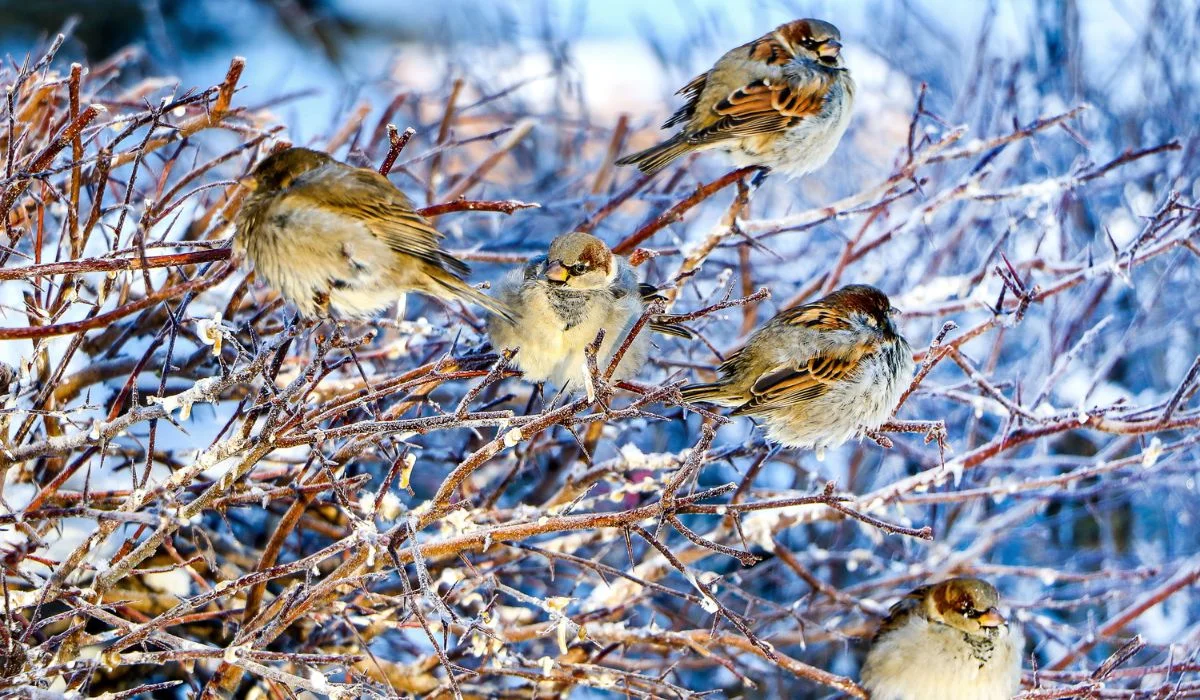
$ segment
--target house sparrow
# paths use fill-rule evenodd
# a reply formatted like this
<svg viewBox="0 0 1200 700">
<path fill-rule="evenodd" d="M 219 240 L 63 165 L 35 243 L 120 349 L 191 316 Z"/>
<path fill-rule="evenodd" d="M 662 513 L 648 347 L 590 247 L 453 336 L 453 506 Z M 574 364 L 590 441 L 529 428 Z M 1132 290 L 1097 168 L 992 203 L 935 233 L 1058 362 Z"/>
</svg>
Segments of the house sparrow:
<svg viewBox="0 0 1200 700">
<path fill-rule="evenodd" d="M 250 258 L 259 274 L 306 317 L 327 317 L 331 311 L 342 317 L 369 317 L 412 290 L 440 298 L 472 301 L 501 316 L 510 314 L 504 305 L 463 281 L 470 268 L 438 247 L 442 234 L 416 212 L 411 201 L 384 176 L 373 170 L 346 165 L 321 152 L 297 147 L 275 153 L 261 162 L 242 183 L 252 190 L 237 216 L 234 248 Z"/>
<path fill-rule="evenodd" d="M 893 606 L 874 639 L 861 673 L 863 687 L 869 691 L 872 700 L 1008 700 L 1019 692 L 1024 636 L 1018 625 L 1008 623 L 997 607 L 1000 603 L 999 594 L 991 584 L 975 578 L 955 578 L 914 590 Z"/>
<path fill-rule="evenodd" d="M 834 151 L 848 125 L 856 86 L 842 61 L 839 29 L 831 24 L 817 19 L 801 19 L 780 26 L 773 31 L 722 56 L 712 69 L 689 82 L 678 93 L 688 101 L 663 124 L 664 129 L 682 124 L 682 130 L 663 143 L 615 161 L 619 165 L 636 164 L 644 173 L 652 174 L 688 152 L 717 148 L 727 151 L 737 165 L 756 165 L 798 177 L 822 166 Z"/>
<path fill-rule="evenodd" d="M 860 432 L 878 427 L 889 418 L 914 369 L 911 349 L 892 323 L 896 311 L 882 292 L 867 285 L 848 285 L 819 300 L 782 311 L 751 335 L 746 344 L 719 366 L 720 381 L 683 387 L 683 399 L 734 407 L 732 414 L 761 417 L 769 439 L 790 447 L 808 447 L 820 450 L 838 445 Z"/>
<path fill-rule="evenodd" d="M 514 361 L 529 382 L 548 381 L 570 392 L 586 388 L 589 377 L 584 350 L 603 328 L 605 335 L 597 354 L 598 367 L 603 372 L 637 320 L 642 316 L 647 301 L 658 290 L 637 282 L 635 272 L 625 258 L 614 255 L 604 242 L 588 233 L 572 232 L 553 239 L 547 254 L 533 258 L 523 268 L 511 271 L 496 287 L 495 293 L 501 303 L 514 310 L 515 320 L 494 316 L 487 322 L 491 342 L 495 348 L 519 348 Z M 649 335 L 641 332 L 633 341 L 614 372 L 613 381 L 633 377 L 645 362 L 649 349 Z M 688 330 L 657 318 L 648 324 L 653 331 L 690 337 Z"/>
</svg>

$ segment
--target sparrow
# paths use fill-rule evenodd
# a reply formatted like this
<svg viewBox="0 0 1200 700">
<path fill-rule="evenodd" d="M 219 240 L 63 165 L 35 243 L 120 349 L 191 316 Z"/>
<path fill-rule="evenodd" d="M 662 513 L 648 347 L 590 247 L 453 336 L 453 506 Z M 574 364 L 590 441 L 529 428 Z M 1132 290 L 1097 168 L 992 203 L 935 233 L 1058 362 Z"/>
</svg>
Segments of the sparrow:
<svg viewBox="0 0 1200 700">
<path fill-rule="evenodd" d="M 915 368 L 910 347 L 892 322 L 898 311 L 892 307 L 887 296 L 874 287 L 856 284 L 844 287 L 815 302 L 786 308 L 750 335 L 745 345 L 728 357 L 718 368 L 719 381 L 689 385 L 681 388 L 685 401 L 702 401 L 734 408 L 732 414 L 758 417 L 762 421 L 768 438 L 785 446 L 815 448 L 819 453 L 828 447 L 837 447 L 852 436 L 876 428 L 888 419 Z"/>
<path fill-rule="evenodd" d="M 1015 623 L 1010 624 L 997 608 L 1001 600 L 996 589 L 987 582 L 973 578 L 953 578 L 936 584 L 915 589 L 893 606 L 874 639 L 861 672 L 862 684 L 873 700 L 1008 700 L 1019 692 L 1024 635 Z"/>
<path fill-rule="evenodd" d="M 755 165 L 796 177 L 811 172 L 826 163 L 848 126 L 856 86 L 843 62 L 839 30 L 831 24 L 817 19 L 800 19 L 781 25 L 768 34 L 725 53 L 709 71 L 695 78 L 676 93 L 687 100 L 662 126 L 663 130 L 682 124 L 680 131 L 663 143 L 615 161 L 617 165 L 636 164 L 643 173 L 653 174 L 686 153 L 714 148 L 726 150 L 738 166 Z"/>
<path fill-rule="evenodd" d="M 513 361 L 530 383 L 550 382 L 568 393 L 588 388 L 590 377 L 585 351 L 602 329 L 606 332 L 597 353 L 597 365 L 602 374 L 658 289 L 650 285 L 639 285 L 633 268 L 625 258 L 614 254 L 602 240 L 587 233 L 571 232 L 553 239 L 546 254 L 533 257 L 521 268 L 513 270 L 497 285 L 494 293 L 502 305 L 513 310 L 513 318 L 492 315 L 487 324 L 493 347 L 519 349 Z M 615 382 L 635 376 L 647 359 L 650 343 L 648 334 L 640 333 L 631 343 L 611 377 Z M 650 319 L 649 329 L 666 334 L 691 338 L 690 331 L 663 318 Z"/>
<path fill-rule="evenodd" d="M 379 172 L 342 163 L 323 152 L 293 146 L 265 158 L 241 183 L 251 190 L 236 218 L 235 251 L 251 259 L 258 273 L 305 317 L 369 317 L 410 292 L 473 302 L 500 316 L 509 316 L 506 306 L 463 281 L 470 268 L 440 248 L 443 235 L 418 213 L 409 199 Z"/>
</svg>

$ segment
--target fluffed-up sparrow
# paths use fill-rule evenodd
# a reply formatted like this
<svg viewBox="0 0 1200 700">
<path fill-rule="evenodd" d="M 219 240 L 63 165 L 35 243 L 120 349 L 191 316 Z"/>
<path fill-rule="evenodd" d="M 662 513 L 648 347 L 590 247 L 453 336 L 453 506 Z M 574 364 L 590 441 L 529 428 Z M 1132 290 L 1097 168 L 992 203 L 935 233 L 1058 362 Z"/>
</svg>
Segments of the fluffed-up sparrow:
<svg viewBox="0 0 1200 700">
<path fill-rule="evenodd" d="M 871 700 L 1008 700 L 1019 692 L 1024 637 L 1020 627 L 1000 614 L 1000 595 L 991 584 L 975 578 L 955 578 L 914 590 L 893 606 L 875 637 L 861 672 L 862 685 L 869 691 Z"/>
<path fill-rule="evenodd" d="M 518 348 L 514 362 L 529 382 L 549 382 L 569 392 L 585 389 L 589 378 L 585 350 L 603 328 L 605 335 L 597 353 L 598 369 L 603 372 L 641 315 L 655 288 L 638 284 L 633 268 L 625 258 L 614 254 L 602 240 L 587 233 L 573 232 L 554 238 L 546 255 L 535 256 L 525 266 L 509 273 L 493 291 L 501 303 L 513 310 L 513 320 L 495 316 L 489 319 L 488 330 L 494 348 Z M 649 334 L 642 332 L 633 340 L 613 373 L 613 381 L 634 377 L 646 361 L 650 343 Z M 655 319 L 648 330 L 687 337 L 691 335 L 685 328 Z"/>
<path fill-rule="evenodd" d="M 889 418 L 903 389 L 907 386 L 914 368 L 911 349 L 892 322 L 896 312 L 886 295 L 872 286 L 854 284 L 842 288 L 817 301 L 785 309 L 753 333 L 745 344 L 720 364 L 718 382 L 688 385 L 681 390 L 686 401 L 703 401 L 734 408 L 733 414 L 760 418 L 768 438 L 789 447 L 834 448 L 856 434 L 878 427 Z"/>
<path fill-rule="evenodd" d="M 768 34 L 725 53 L 709 71 L 692 80 L 678 92 L 687 102 L 663 124 L 664 130 L 681 124 L 679 132 L 664 142 L 616 161 L 618 165 L 636 164 L 644 173 L 654 173 L 688 152 L 717 148 L 728 152 L 737 166 L 755 165 L 793 176 L 807 174 L 824 164 L 836 148 L 849 123 L 856 86 L 843 62 L 839 30 L 831 24 L 817 19 L 800 19 L 781 25 Z"/>
<path fill-rule="evenodd" d="M 306 317 L 369 317 L 410 292 L 473 302 L 500 316 L 510 315 L 506 306 L 463 281 L 470 268 L 440 248 L 442 234 L 417 212 L 409 199 L 379 172 L 342 163 L 323 152 L 293 146 L 267 157 L 241 182 L 251 190 L 236 219 L 235 249 L 249 258 L 260 276 Z"/>
</svg>

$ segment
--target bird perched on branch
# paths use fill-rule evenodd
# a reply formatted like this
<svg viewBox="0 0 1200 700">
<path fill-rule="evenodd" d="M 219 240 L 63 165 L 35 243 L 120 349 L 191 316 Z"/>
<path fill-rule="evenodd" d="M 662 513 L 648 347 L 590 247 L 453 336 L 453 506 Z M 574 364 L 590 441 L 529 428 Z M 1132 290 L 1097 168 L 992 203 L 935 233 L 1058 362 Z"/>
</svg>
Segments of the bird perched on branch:
<svg viewBox="0 0 1200 700">
<path fill-rule="evenodd" d="M 862 684 L 869 692 L 872 700 L 1008 700 L 1019 692 L 1024 636 L 1018 625 L 1008 622 L 998 609 L 1001 597 L 992 585 L 976 578 L 954 578 L 936 584 L 915 589 L 893 606 L 874 639 L 861 673 Z"/>
<path fill-rule="evenodd" d="M 597 353 L 597 367 L 602 374 L 657 291 L 648 285 L 639 285 L 633 268 L 625 258 L 615 255 L 601 239 L 586 233 L 572 232 L 553 239 L 547 254 L 532 258 L 524 267 L 510 272 L 496 287 L 495 293 L 501 304 L 514 310 L 514 320 L 493 316 L 487 324 L 491 342 L 497 348 L 519 348 L 514 361 L 529 382 L 548 381 L 569 392 L 587 388 L 590 378 L 585 351 L 602 329 L 606 332 Z M 648 333 L 639 333 L 628 346 L 611 378 L 617 380 L 633 377 L 645 363 L 650 345 Z M 650 321 L 650 330 L 690 338 L 688 329 L 669 323 L 665 317 Z"/>
<path fill-rule="evenodd" d="M 889 418 L 901 392 L 907 385 L 914 368 L 911 349 L 892 322 L 897 311 L 884 293 L 868 285 L 848 285 L 817 301 L 785 309 L 753 333 L 744 345 L 719 366 L 720 379 L 713 383 L 692 384 L 681 389 L 686 401 L 702 401 L 735 408 L 732 414 L 761 418 L 769 438 L 786 446 L 822 449 L 836 446 L 862 431 L 876 428 Z"/>
<path fill-rule="evenodd" d="M 697 77 L 677 92 L 688 101 L 663 124 L 664 130 L 681 124 L 681 130 L 665 142 L 615 161 L 619 165 L 635 164 L 644 172 L 651 175 L 689 152 L 718 148 L 727 151 L 738 166 L 756 165 L 796 177 L 821 167 L 833 153 L 849 123 L 856 85 L 843 63 L 839 30 L 831 24 L 817 19 L 801 19 L 779 26 L 770 33 L 725 53 L 709 71 Z"/>
<path fill-rule="evenodd" d="M 506 306 L 463 281 L 470 268 L 440 248 L 442 234 L 416 211 L 411 201 L 384 176 L 371 169 L 354 167 L 338 161 L 323 152 L 297 147 L 283 150 L 264 159 L 242 183 L 252 190 L 237 216 L 235 248 L 249 257 L 259 274 L 306 317 L 325 317 L 331 314 L 353 318 L 369 317 L 410 292 L 473 302 L 498 315 L 510 316 Z"/>
</svg>

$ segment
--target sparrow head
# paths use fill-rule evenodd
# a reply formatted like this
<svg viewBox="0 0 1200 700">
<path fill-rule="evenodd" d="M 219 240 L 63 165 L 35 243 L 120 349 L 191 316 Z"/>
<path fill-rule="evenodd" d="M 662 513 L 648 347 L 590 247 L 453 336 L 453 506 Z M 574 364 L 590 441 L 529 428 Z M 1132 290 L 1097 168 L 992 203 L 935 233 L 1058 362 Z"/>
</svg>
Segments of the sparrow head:
<svg viewBox="0 0 1200 700">
<path fill-rule="evenodd" d="M 893 339 L 899 335 L 894 322 L 899 310 L 892 306 L 887 296 L 875 287 L 859 284 L 854 284 L 843 287 L 824 298 L 821 303 L 835 310 L 860 331 L 868 334 L 882 336 L 883 339 Z"/>
<path fill-rule="evenodd" d="M 782 43 L 790 49 L 794 57 L 811 61 L 832 68 L 842 68 L 843 64 L 840 52 L 842 46 L 840 32 L 833 24 L 816 19 L 799 19 L 781 26 L 775 31 Z"/>
<path fill-rule="evenodd" d="M 292 147 L 272 154 L 258 164 L 250 174 L 241 180 L 242 184 L 257 193 L 267 194 L 281 191 L 289 187 L 296 178 L 310 171 L 336 161 L 328 154 L 310 149 L 298 147 Z"/>
<path fill-rule="evenodd" d="M 984 636 L 992 634 L 1007 623 L 1006 618 L 999 612 L 1000 598 L 998 591 L 990 584 L 980 579 L 963 577 L 950 579 L 928 587 L 924 592 L 922 608 L 927 618 L 973 635 Z"/>
<path fill-rule="evenodd" d="M 551 243 L 547 257 L 547 263 L 541 275 L 543 279 L 553 285 L 582 290 L 603 288 L 612 282 L 616 272 L 612 253 L 602 240 L 592 235 L 580 232 L 572 232 L 558 237 Z"/>
</svg>

